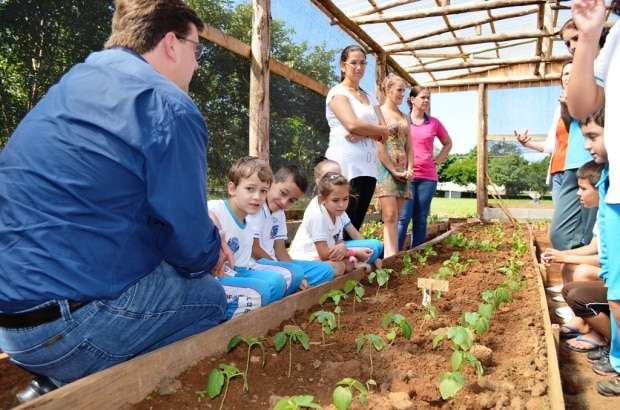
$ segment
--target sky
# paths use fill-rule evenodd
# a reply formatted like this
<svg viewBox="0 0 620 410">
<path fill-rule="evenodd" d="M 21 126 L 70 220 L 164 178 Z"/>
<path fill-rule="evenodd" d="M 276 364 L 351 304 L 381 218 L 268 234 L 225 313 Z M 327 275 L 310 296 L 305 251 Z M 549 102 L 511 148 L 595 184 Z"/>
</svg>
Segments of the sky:
<svg viewBox="0 0 620 410">
<path fill-rule="evenodd" d="M 512 134 L 514 130 L 528 130 L 530 134 L 546 134 L 551 122 L 553 112 L 557 104 L 560 91 L 559 85 L 551 87 L 536 87 L 506 90 L 488 90 L 488 135 Z M 272 18 L 285 21 L 295 32 L 293 39 L 297 42 L 305 41 L 311 46 L 325 43 L 328 48 L 340 50 L 355 42 L 336 25 L 331 25 L 328 18 L 308 0 L 271 0 Z M 433 94 L 431 105 L 431 114 L 439 119 L 447 129 L 453 141 L 452 153 L 467 153 L 476 145 L 478 125 L 477 91 L 462 92 Z M 361 87 L 374 95 L 375 88 L 374 79 L 375 65 L 374 60 L 370 55 L 369 62 Z M 530 161 L 542 159 L 540 154 L 524 149 L 522 154 Z M 333 62 L 334 70 L 338 70 L 339 52 Z M 247 0 L 233 0 L 234 4 L 245 3 Z M 407 106 L 403 103 L 402 109 L 406 112 Z"/>
</svg>

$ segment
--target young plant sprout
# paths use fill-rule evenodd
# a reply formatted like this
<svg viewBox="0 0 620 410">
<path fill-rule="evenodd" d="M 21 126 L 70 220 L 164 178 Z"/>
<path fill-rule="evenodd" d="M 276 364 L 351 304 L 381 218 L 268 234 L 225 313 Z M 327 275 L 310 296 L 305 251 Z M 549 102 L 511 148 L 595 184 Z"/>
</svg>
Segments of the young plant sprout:
<svg viewBox="0 0 620 410">
<path fill-rule="evenodd" d="M 265 337 L 244 337 L 237 335 L 230 339 L 227 347 L 227 351 L 230 351 L 240 344 L 242 342 L 247 345 L 247 354 L 246 365 L 245 370 L 243 374 L 244 382 L 244 391 L 249 391 L 248 378 L 248 373 L 250 361 L 250 355 L 252 348 L 258 346 L 261 350 L 261 366 L 264 367 L 265 363 L 265 350 L 264 345 Z"/>
<path fill-rule="evenodd" d="M 299 410 L 308 408 L 315 409 L 321 409 L 322 407 L 318 404 L 314 402 L 314 396 L 308 395 L 295 395 L 297 396 L 285 397 L 281 398 L 274 406 L 273 410 Z"/>
<path fill-rule="evenodd" d="M 200 402 L 204 397 L 206 393 L 212 400 L 222 392 L 222 387 L 224 387 L 224 391 L 219 409 L 222 410 L 225 401 L 230 381 L 232 379 L 239 376 L 243 376 L 242 372 L 232 364 L 220 364 L 218 368 L 213 369 L 209 375 L 208 380 L 208 385 L 206 391 L 197 391 L 198 399 Z"/>
<path fill-rule="evenodd" d="M 455 273 L 450 267 L 446 266 L 442 266 L 439 270 L 435 276 L 435 279 L 442 280 L 447 280 L 453 278 L 455 275 Z"/>
<path fill-rule="evenodd" d="M 331 299 L 335 306 L 334 311 L 336 315 L 337 319 L 337 326 L 340 327 L 340 313 L 342 312 L 342 308 L 340 305 L 341 301 L 347 298 L 347 294 L 341 290 L 336 289 L 332 289 L 321 296 L 319 300 L 319 304 L 323 305 L 327 299 Z"/>
<path fill-rule="evenodd" d="M 512 294 L 509 288 L 503 285 L 499 285 L 495 290 L 486 290 L 482 292 L 482 298 L 484 302 L 489 304 L 493 306 L 494 311 L 498 309 L 501 305 L 501 304 L 510 302 L 512 299 Z"/>
<path fill-rule="evenodd" d="M 410 254 L 406 254 L 402 259 L 402 265 L 401 274 L 404 275 L 408 275 L 414 273 L 415 268 Z"/>
<path fill-rule="evenodd" d="M 511 240 L 512 240 L 512 249 L 518 257 L 522 257 L 523 256 L 527 253 L 528 249 L 528 247 L 527 243 L 521 240 L 519 235 L 517 232 L 513 232 Z"/>
<path fill-rule="evenodd" d="M 345 284 L 343 290 L 348 295 L 353 290 L 353 311 L 355 314 L 355 310 L 356 302 L 361 303 L 363 298 L 365 294 L 365 288 L 357 280 L 349 279 Z"/>
<path fill-rule="evenodd" d="M 344 378 L 338 382 L 336 387 L 332 395 L 332 401 L 337 410 L 348 410 L 350 407 L 353 401 L 355 391 L 358 391 L 357 399 L 362 405 L 367 406 L 368 402 L 367 398 L 368 394 L 367 388 L 359 381 L 353 378 Z"/>
<path fill-rule="evenodd" d="M 299 343 L 305 350 L 309 350 L 310 345 L 308 335 L 300 328 L 298 326 L 286 325 L 283 330 L 276 334 L 273 339 L 274 347 L 278 353 L 280 352 L 288 342 L 289 348 L 289 364 L 287 377 L 291 378 L 292 366 L 292 343 Z"/>
<path fill-rule="evenodd" d="M 366 344 L 368 346 L 370 365 L 370 372 L 369 379 L 373 380 L 372 379 L 374 369 L 373 364 L 372 353 L 373 349 L 377 351 L 381 351 L 384 347 L 384 343 L 383 339 L 379 336 L 374 334 L 360 334 L 356 339 L 356 347 L 359 354 Z"/>
<path fill-rule="evenodd" d="M 331 334 L 336 327 L 337 327 L 336 318 L 334 315 L 334 313 L 321 310 L 322 311 L 317 311 L 311 314 L 309 318 L 309 322 L 311 323 L 316 320 L 321 324 L 321 328 L 322 344 L 325 345 L 325 334 Z"/>
<path fill-rule="evenodd" d="M 369 274 L 368 277 L 369 282 L 372 283 L 376 280 L 378 285 L 376 295 L 377 296 L 379 292 L 379 289 L 385 285 L 386 290 L 387 289 L 390 276 L 394 271 L 391 269 L 381 268 L 383 269 L 377 269 Z"/>
<path fill-rule="evenodd" d="M 430 321 L 436 318 L 438 314 L 438 310 L 436 306 L 429 302 L 428 304 L 424 305 L 423 304 L 423 308 L 426 312 L 424 315 L 423 319 L 426 321 Z"/>
<path fill-rule="evenodd" d="M 392 345 L 399 333 L 401 335 L 406 339 L 409 340 L 412 334 L 412 327 L 409 321 L 405 317 L 400 314 L 390 312 L 384 316 L 382 324 L 383 328 L 388 329 L 386 336 L 389 344 Z"/>
<path fill-rule="evenodd" d="M 486 317 L 477 312 L 464 312 L 461 318 L 461 325 L 473 331 L 477 335 L 481 335 L 487 332 L 489 328 L 489 318 Z"/>
<path fill-rule="evenodd" d="M 429 244 L 424 247 L 420 252 L 416 254 L 416 260 L 421 266 L 426 265 L 430 256 L 437 256 L 437 252 L 433 249 L 432 245 Z"/>
<path fill-rule="evenodd" d="M 451 235 L 446 239 L 446 243 L 451 246 L 459 248 L 465 248 L 467 243 L 467 241 L 465 237 L 461 232 Z"/>
</svg>

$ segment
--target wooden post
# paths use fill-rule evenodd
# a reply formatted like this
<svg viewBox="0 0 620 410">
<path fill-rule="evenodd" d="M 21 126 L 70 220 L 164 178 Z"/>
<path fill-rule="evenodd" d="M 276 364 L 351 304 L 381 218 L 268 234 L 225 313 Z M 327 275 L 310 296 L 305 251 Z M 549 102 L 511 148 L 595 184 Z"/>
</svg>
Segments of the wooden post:
<svg viewBox="0 0 620 410">
<path fill-rule="evenodd" d="M 381 105 L 383 102 L 385 96 L 382 87 L 383 81 L 386 77 L 387 71 L 386 53 L 382 52 L 377 54 L 376 59 L 376 96 L 378 104 Z"/>
<path fill-rule="evenodd" d="M 251 58 L 249 116 L 249 153 L 269 162 L 269 125 L 270 113 L 269 82 L 270 76 L 269 67 L 271 43 L 271 27 L 270 0 L 253 0 L 252 34 L 251 45 Z"/>
<path fill-rule="evenodd" d="M 486 140 L 487 128 L 487 89 L 485 84 L 479 84 L 478 89 L 478 116 L 479 126 L 478 130 L 477 151 L 477 212 L 478 218 L 482 219 L 484 209 L 487 205 L 488 201 L 487 184 L 488 184 L 486 176 L 487 168 L 487 144 Z"/>
</svg>

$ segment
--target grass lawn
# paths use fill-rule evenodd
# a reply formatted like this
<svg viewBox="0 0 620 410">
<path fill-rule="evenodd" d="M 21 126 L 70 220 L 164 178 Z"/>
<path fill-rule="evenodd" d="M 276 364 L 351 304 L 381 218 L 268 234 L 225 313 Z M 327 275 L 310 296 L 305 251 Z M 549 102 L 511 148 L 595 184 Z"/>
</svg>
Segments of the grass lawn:
<svg viewBox="0 0 620 410">
<path fill-rule="evenodd" d="M 431 215 L 435 215 L 440 218 L 447 217 L 472 217 L 476 215 L 476 198 L 442 198 L 436 197 L 432 199 L 431 208 Z M 552 208 L 552 204 L 551 200 L 543 200 L 538 204 L 534 204 L 531 199 L 505 199 L 504 202 L 508 207 L 519 208 Z M 491 205 L 495 204 L 495 200 L 489 199 Z"/>
</svg>

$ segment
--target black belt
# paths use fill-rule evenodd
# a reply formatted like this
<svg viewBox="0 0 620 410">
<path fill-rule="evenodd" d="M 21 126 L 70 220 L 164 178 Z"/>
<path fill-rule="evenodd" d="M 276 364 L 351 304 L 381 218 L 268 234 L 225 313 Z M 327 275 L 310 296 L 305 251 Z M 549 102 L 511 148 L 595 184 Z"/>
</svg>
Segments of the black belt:
<svg viewBox="0 0 620 410">
<path fill-rule="evenodd" d="M 20 328 L 33 327 L 54 321 L 62 317 L 61 309 L 58 303 L 54 303 L 29 312 L 11 314 L 7 313 L 0 313 L 0 327 L 9 328 Z M 69 308 L 70 312 L 74 312 L 88 303 L 89 302 L 82 302 L 68 301 Z"/>
</svg>

